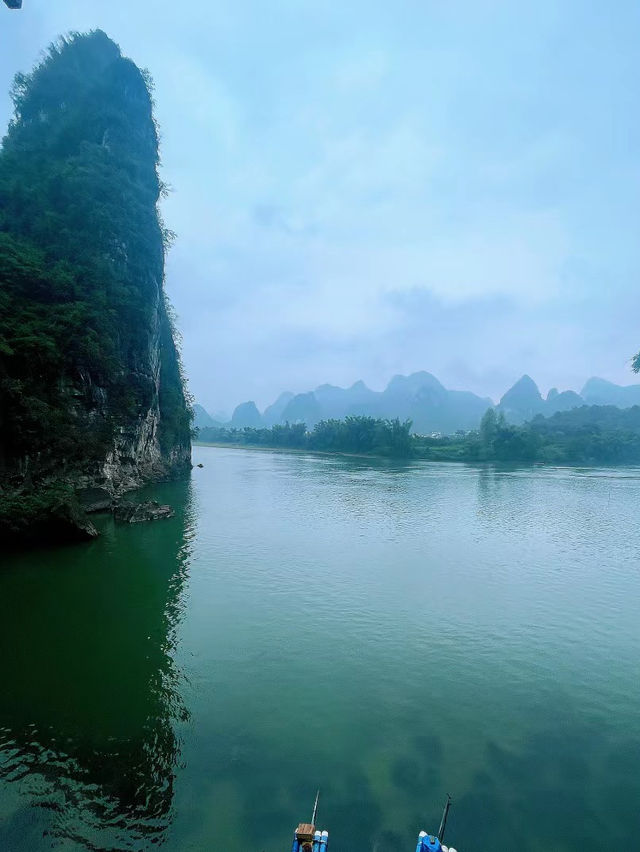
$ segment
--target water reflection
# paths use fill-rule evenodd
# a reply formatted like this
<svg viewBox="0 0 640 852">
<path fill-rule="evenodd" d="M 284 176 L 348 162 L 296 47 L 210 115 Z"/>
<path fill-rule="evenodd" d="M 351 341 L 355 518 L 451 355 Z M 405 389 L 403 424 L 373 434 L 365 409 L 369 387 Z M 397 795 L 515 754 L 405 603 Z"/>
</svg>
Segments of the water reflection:
<svg viewBox="0 0 640 852">
<path fill-rule="evenodd" d="M 187 518 L 109 531 L 98 544 L 25 559 L 0 572 L 0 622 L 5 652 L 0 658 L 0 724 L 4 730 L 0 792 L 0 849 L 162 849 L 242 851 L 259 830 L 259 851 L 289 849 L 292 828 L 310 809 L 317 787 L 322 788 L 320 814 L 332 837 L 332 849 L 395 852 L 414 848 L 418 830 L 438 826 L 446 791 L 455 794 L 448 837 L 459 849 L 576 852 L 588 847 L 636 848 L 640 753 L 637 694 L 638 482 L 619 472 L 609 479 L 559 470 L 514 471 L 435 464 L 396 465 L 200 448 L 196 450 L 195 497 L 161 490 L 159 499 L 189 506 Z M 198 517 L 194 555 L 192 512 Z"/>
<path fill-rule="evenodd" d="M 168 485 L 166 497 L 178 510 L 174 519 L 146 525 L 116 526 L 105 520 L 103 538 L 87 546 L 17 556 L 0 575 L 0 633 L 2 644 L 0 719 L 0 780 L 4 789 L 0 847 L 15 849 L 50 848 L 54 836 L 85 848 L 127 849 L 160 840 L 170 822 L 175 774 L 181 748 L 174 729 L 176 722 L 188 716 L 180 692 L 180 674 L 174 662 L 176 631 L 183 609 L 183 592 L 190 558 L 191 518 L 190 484 Z"/>
</svg>

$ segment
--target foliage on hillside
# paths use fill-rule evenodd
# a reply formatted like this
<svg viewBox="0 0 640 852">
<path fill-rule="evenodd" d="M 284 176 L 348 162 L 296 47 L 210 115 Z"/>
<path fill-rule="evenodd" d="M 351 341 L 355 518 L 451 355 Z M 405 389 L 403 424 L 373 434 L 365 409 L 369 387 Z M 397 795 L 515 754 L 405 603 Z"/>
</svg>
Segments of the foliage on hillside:
<svg viewBox="0 0 640 852">
<path fill-rule="evenodd" d="M 307 431 L 305 423 L 276 425 L 269 429 L 246 427 L 242 429 L 207 427 L 199 431 L 198 441 L 278 448 L 305 449 L 315 451 L 366 454 L 403 458 L 411 457 L 413 449 L 413 439 L 410 433 L 411 421 L 385 420 L 362 416 L 354 416 L 339 420 L 325 420 L 315 425 L 312 431 Z"/>
<path fill-rule="evenodd" d="M 179 364 L 162 290 L 166 235 L 156 208 L 162 189 L 158 174 L 158 141 L 148 77 L 120 54 L 119 48 L 102 31 L 72 36 L 55 43 L 30 75 L 17 74 L 12 92 L 15 113 L 0 153 L 0 472 L 28 462 L 38 473 L 104 458 L 116 429 L 145 415 L 157 391 L 147 368 L 152 341 L 161 338 L 161 419 L 164 443 L 189 440 L 189 414 L 185 402 Z"/>
</svg>

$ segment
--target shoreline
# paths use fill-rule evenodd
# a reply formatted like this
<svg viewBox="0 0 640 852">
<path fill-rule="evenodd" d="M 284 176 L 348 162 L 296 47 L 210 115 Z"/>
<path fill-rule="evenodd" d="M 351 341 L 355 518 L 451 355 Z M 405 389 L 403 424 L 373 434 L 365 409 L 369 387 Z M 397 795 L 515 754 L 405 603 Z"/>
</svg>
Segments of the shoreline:
<svg viewBox="0 0 640 852">
<path fill-rule="evenodd" d="M 520 468 L 555 470 L 618 470 L 622 468 L 640 469 L 640 465 L 628 463 L 612 464 L 593 463 L 571 464 L 552 463 L 541 461 L 519 461 L 473 460 L 442 458 L 430 458 L 421 456 L 401 457 L 386 456 L 378 454 L 352 453 L 341 451 L 331 451 L 243 444 L 237 443 L 192 441 L 192 447 L 208 447 L 238 450 L 246 450 L 284 454 L 309 455 L 324 457 L 339 457 L 400 463 L 412 463 L 417 462 L 433 464 L 446 464 L 461 465 L 467 467 L 491 467 L 507 469 Z"/>
<path fill-rule="evenodd" d="M 223 448 L 242 450 L 254 450 L 266 452 L 305 455 L 309 454 L 319 456 L 338 456 L 363 459 L 379 459 L 389 461 L 398 461 L 407 462 L 419 460 L 420 461 L 431 461 L 427 459 L 415 457 L 396 457 L 378 454 L 354 453 L 343 451 L 333 451 L 283 447 L 272 447 L 261 445 L 254 445 L 237 443 L 192 441 L 192 446 Z"/>
</svg>

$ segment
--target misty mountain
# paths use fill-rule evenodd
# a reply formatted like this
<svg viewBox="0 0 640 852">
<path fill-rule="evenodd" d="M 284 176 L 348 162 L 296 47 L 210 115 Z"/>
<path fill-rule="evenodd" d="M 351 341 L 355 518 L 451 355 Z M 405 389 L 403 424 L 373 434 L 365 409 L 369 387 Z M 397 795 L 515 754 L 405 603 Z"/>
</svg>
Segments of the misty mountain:
<svg viewBox="0 0 640 852">
<path fill-rule="evenodd" d="M 323 413 L 325 419 L 343 419 L 347 416 L 361 413 L 369 407 L 373 405 L 378 395 L 366 386 L 363 381 L 358 381 L 349 388 L 345 389 L 328 384 L 321 385 L 314 391 L 314 395 Z"/>
<path fill-rule="evenodd" d="M 200 405 L 196 403 L 193 406 L 194 417 L 193 424 L 195 428 L 200 429 L 212 426 L 219 426 L 225 421 L 220 421 L 215 419 Z"/>
<path fill-rule="evenodd" d="M 640 384 L 621 386 L 600 378 L 592 377 L 585 384 L 581 392 L 581 396 L 588 405 L 614 405 L 620 408 L 628 408 L 640 404 Z"/>
<path fill-rule="evenodd" d="M 470 392 L 447 390 L 436 377 L 429 373 L 422 371 L 406 376 L 397 375 L 392 379 L 375 404 L 375 416 L 386 417 L 398 417 L 402 420 L 411 419 L 413 423 L 413 431 L 417 433 L 429 433 L 434 431 L 450 433 L 460 429 L 466 430 L 476 428 L 485 412 L 494 403 L 488 398 L 482 398 Z"/>
<path fill-rule="evenodd" d="M 274 403 L 266 408 L 263 414 L 263 421 L 265 426 L 270 427 L 281 422 L 282 415 L 289 401 L 293 399 L 294 394 L 290 392 L 282 392 Z"/>
<path fill-rule="evenodd" d="M 360 415 L 386 419 L 412 420 L 414 433 L 425 434 L 440 432 L 446 434 L 477 428 L 483 415 L 494 402 L 468 391 L 449 390 L 433 375 L 423 370 L 406 376 L 396 374 L 382 392 L 373 391 L 361 380 L 346 388 L 324 383 L 311 392 L 296 394 L 284 391 L 261 415 L 254 402 L 243 403 L 235 409 L 230 425 L 237 427 L 271 427 L 278 424 L 304 422 L 311 430 L 319 421 Z M 544 399 L 534 379 L 524 374 L 502 397 L 496 407 L 512 425 L 520 425 L 540 414 L 546 417 L 586 405 L 614 405 L 620 408 L 627 408 L 640 403 L 640 385 L 620 386 L 599 378 L 590 378 L 580 394 L 572 390 L 560 391 L 553 387 Z M 198 421 L 200 406 L 196 406 L 196 426 Z"/>
<path fill-rule="evenodd" d="M 538 414 L 544 413 L 546 404 L 541 395 L 536 383 L 527 375 L 523 375 L 502 397 L 497 407 L 498 411 L 502 412 L 509 423 L 519 424 L 532 419 Z"/>
<path fill-rule="evenodd" d="M 583 397 L 574 391 L 570 390 L 559 392 L 556 388 L 552 388 L 547 394 L 546 403 L 547 410 L 553 413 L 572 410 L 585 404 Z"/>
<path fill-rule="evenodd" d="M 539 413 L 548 418 L 558 412 L 568 411 L 586 405 L 611 405 L 624 409 L 640 403 L 640 385 L 620 386 L 600 378 L 594 377 L 588 380 L 579 394 L 571 390 L 560 392 L 554 387 L 548 393 L 546 399 L 543 399 L 536 384 L 528 375 L 524 375 L 503 395 L 496 409 L 503 412 L 507 421 L 512 424 L 518 425 L 532 419 Z"/>
<path fill-rule="evenodd" d="M 310 429 L 321 420 L 336 419 L 360 415 L 389 419 L 412 420 L 414 432 L 453 432 L 459 429 L 471 429 L 477 427 L 484 412 L 492 405 L 492 401 L 469 392 L 448 390 L 432 375 L 426 372 L 418 372 L 408 376 L 395 375 L 383 392 L 376 392 L 367 387 L 363 381 L 358 381 L 348 388 L 342 388 L 328 384 L 321 385 L 313 391 L 295 395 L 288 393 L 281 394 L 276 401 L 266 409 L 262 418 L 253 403 L 244 403 L 235 410 L 231 425 L 241 427 L 304 422 Z"/>
<path fill-rule="evenodd" d="M 229 425 L 238 428 L 251 427 L 256 428 L 263 425 L 262 417 L 254 401 L 248 401 L 237 406 L 234 411 Z"/>
<path fill-rule="evenodd" d="M 317 422 L 330 416 L 324 413 L 313 391 L 296 395 L 288 402 L 282 413 L 280 421 L 282 423 L 286 422 L 297 423 L 301 422 L 306 423 L 308 428 L 312 428 Z"/>
<path fill-rule="evenodd" d="M 568 411 L 586 404 L 585 398 L 571 390 L 560 392 L 556 388 L 552 388 L 544 400 L 537 385 L 528 375 L 524 375 L 504 394 L 496 409 L 503 413 L 508 423 L 518 425 L 533 419 L 538 414 L 548 417 L 558 412 Z"/>
</svg>

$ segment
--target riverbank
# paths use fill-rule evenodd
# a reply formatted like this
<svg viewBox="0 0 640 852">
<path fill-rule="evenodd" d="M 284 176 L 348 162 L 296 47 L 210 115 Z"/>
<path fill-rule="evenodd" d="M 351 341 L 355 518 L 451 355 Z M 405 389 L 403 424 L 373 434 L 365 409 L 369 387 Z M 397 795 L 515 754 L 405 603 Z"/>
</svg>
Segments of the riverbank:
<svg viewBox="0 0 640 852">
<path fill-rule="evenodd" d="M 475 468 L 494 468 L 510 470 L 517 468 L 537 468 L 577 470 L 579 469 L 602 468 L 640 467 L 640 463 L 634 465 L 618 463 L 602 463 L 598 461 L 566 463 L 550 461 L 525 459 L 521 460 L 471 459 L 454 454 L 438 453 L 431 455 L 416 454 L 409 457 L 400 459 L 377 453 L 359 453 L 340 451 L 314 450 L 305 448 L 275 447 L 242 443 L 210 442 L 193 441 L 194 447 L 257 451 L 262 453 L 319 457 L 332 457 L 361 460 L 411 463 L 419 462 L 443 463 L 469 466 Z"/>
<path fill-rule="evenodd" d="M 195 440 L 193 446 L 243 450 L 254 450 L 262 452 L 301 455 L 309 455 L 321 457 L 331 457 L 336 456 L 348 458 L 363 459 L 370 459 L 398 461 L 412 461 L 416 457 L 411 457 L 407 459 L 401 459 L 395 458 L 379 453 L 360 453 L 341 451 L 318 450 L 305 448 L 279 447 L 241 443 L 211 442 L 203 442 Z"/>
<path fill-rule="evenodd" d="M 245 447 L 283 451 L 314 452 L 394 459 L 419 459 L 429 461 L 476 463 L 505 463 L 521 465 L 544 464 L 566 466 L 615 466 L 640 464 L 640 405 L 626 410 L 611 406 L 584 406 L 546 418 L 539 416 L 520 426 L 507 423 L 503 415 L 489 408 L 477 430 L 453 435 L 420 435 L 411 433 L 412 421 L 383 420 L 365 416 L 350 416 L 342 420 L 320 421 L 310 430 L 302 423 L 275 425 L 270 428 L 238 427 L 204 427 L 198 436 L 202 445 Z"/>
</svg>

